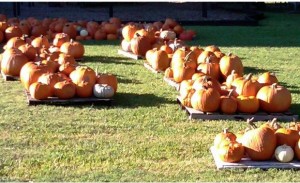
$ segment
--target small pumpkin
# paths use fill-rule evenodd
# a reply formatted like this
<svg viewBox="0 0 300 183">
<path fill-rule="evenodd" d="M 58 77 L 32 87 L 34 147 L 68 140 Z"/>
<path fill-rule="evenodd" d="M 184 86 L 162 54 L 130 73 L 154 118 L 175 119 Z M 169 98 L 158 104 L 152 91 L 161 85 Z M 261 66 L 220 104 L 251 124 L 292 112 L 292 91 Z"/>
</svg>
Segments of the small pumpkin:
<svg viewBox="0 0 300 183">
<path fill-rule="evenodd" d="M 61 81 L 56 83 L 54 86 L 54 96 L 58 97 L 60 99 L 69 99 L 74 97 L 76 93 L 76 89 L 75 85 L 71 82 L 64 80 L 66 81 Z"/>
<path fill-rule="evenodd" d="M 259 105 L 260 107 L 258 99 L 256 97 L 252 96 L 246 97 L 248 96 L 239 95 L 237 98 L 237 105 L 238 103 L 237 107 L 238 111 L 246 113 L 256 113 L 259 109 Z"/>
<path fill-rule="evenodd" d="M 237 106 L 238 106 L 236 98 L 232 96 L 233 92 L 232 90 L 228 95 L 229 96 L 221 96 L 220 104 L 220 108 L 221 112 L 223 112 L 225 114 L 234 114 L 237 110 Z"/>
<path fill-rule="evenodd" d="M 222 161 L 231 163 L 238 162 L 243 158 L 244 154 L 244 147 L 241 143 L 234 141 L 230 141 L 226 142 L 222 142 L 217 151 L 218 156 Z"/>
<path fill-rule="evenodd" d="M 232 141 L 236 141 L 236 135 L 228 130 L 228 128 L 225 128 L 224 130 L 216 135 L 214 139 L 214 146 L 215 148 L 219 148 L 219 147 L 223 141 L 227 140 Z"/>
<path fill-rule="evenodd" d="M 27 60 L 33 61 L 35 59 L 37 52 L 37 51 L 32 45 L 28 44 L 24 44 L 18 47 L 18 49 L 29 59 Z"/>
<path fill-rule="evenodd" d="M 277 140 L 277 145 L 283 145 L 285 144 L 289 146 L 294 147 L 298 141 L 300 137 L 299 133 L 298 131 L 287 128 L 278 128 L 275 133 Z"/>
<path fill-rule="evenodd" d="M 98 98 L 110 98 L 114 95 L 115 91 L 114 91 L 113 87 L 110 86 L 105 84 L 95 84 L 93 88 L 93 92 L 94 96 L 96 96 Z"/>
<path fill-rule="evenodd" d="M 71 39 L 75 39 L 75 38 L 77 35 L 77 31 L 75 27 L 74 28 L 73 24 L 69 23 L 67 23 L 63 26 L 63 30 L 62 32 L 70 36 Z"/>
<path fill-rule="evenodd" d="M 122 35 L 125 40 L 127 41 L 131 41 L 131 40 L 134 36 L 135 32 L 139 29 L 134 25 L 131 24 L 127 25 L 124 27 L 123 27 L 122 31 Z"/>
<path fill-rule="evenodd" d="M 82 58 L 85 52 L 84 46 L 79 42 L 75 41 L 74 42 L 71 38 L 70 42 L 66 42 L 61 45 L 60 50 L 61 52 L 72 56 L 76 59 Z"/>
<path fill-rule="evenodd" d="M 151 63 L 152 68 L 157 71 L 163 71 L 167 69 L 169 66 L 170 68 L 170 61 L 168 57 L 168 55 L 165 51 L 161 50 L 155 50 L 152 54 L 150 59 L 151 59 L 150 63 Z"/>
<path fill-rule="evenodd" d="M 243 75 L 244 69 L 243 65 L 239 57 L 235 55 L 230 53 L 229 55 L 226 55 L 221 58 L 219 62 L 220 66 L 221 75 L 222 75 L 224 79 L 228 78 L 226 77 L 231 74 L 232 70 L 235 70 L 238 75 L 241 76 Z"/>
<path fill-rule="evenodd" d="M 71 41 L 70 40 L 70 36 L 67 34 L 63 33 L 60 33 L 56 34 L 53 40 L 53 45 L 59 48 L 60 48 L 63 43 Z"/>
<path fill-rule="evenodd" d="M 36 48 L 38 48 L 38 49 L 43 47 L 47 49 L 51 46 L 50 45 L 49 41 L 45 36 L 41 35 L 42 36 L 36 37 L 36 38 L 32 40 L 31 45 Z"/>
<path fill-rule="evenodd" d="M 244 78 L 240 77 L 236 78 L 232 83 L 231 85 L 232 87 L 238 95 L 249 96 L 256 96 L 257 93 L 259 89 L 259 85 L 257 81 L 253 79 L 252 80 L 252 75 L 251 73 Z"/>
<path fill-rule="evenodd" d="M 276 83 L 278 83 L 278 80 L 275 74 L 276 73 L 266 72 L 262 74 L 258 77 L 257 81 L 262 85 L 265 86 L 270 85 Z"/>
<path fill-rule="evenodd" d="M 207 57 L 207 59 L 205 63 L 200 63 L 197 68 L 197 72 L 201 72 L 216 79 L 217 80 L 219 80 L 220 74 L 219 64 L 218 63 L 214 63 L 211 58 L 213 57 Z"/>
<path fill-rule="evenodd" d="M 191 99 L 191 104 L 194 109 L 199 110 L 203 112 L 214 112 L 218 110 L 219 109 L 220 99 L 220 93 L 216 90 L 212 88 L 205 88 L 205 87 L 202 89 L 196 90 Z"/>
<path fill-rule="evenodd" d="M 294 157 L 294 152 L 293 148 L 289 146 L 284 144 L 279 146 L 275 149 L 275 153 L 274 154 L 276 159 L 280 162 L 286 163 L 292 161 Z"/>
<path fill-rule="evenodd" d="M 148 38 L 144 36 L 142 36 L 138 34 L 135 35 L 137 36 L 132 39 L 131 40 L 131 49 L 134 54 L 138 55 L 145 56 L 146 52 L 152 48 L 151 44 Z"/>
<path fill-rule="evenodd" d="M 118 88 L 118 81 L 116 76 L 112 74 L 106 73 L 101 73 L 99 74 L 98 72 L 97 76 L 97 80 L 96 83 L 99 84 L 106 84 L 110 86 L 114 89 L 114 93 L 116 93 Z"/>
<path fill-rule="evenodd" d="M 164 77 L 169 78 L 173 78 L 173 71 L 171 67 L 170 67 L 166 69 L 164 73 Z"/>
</svg>

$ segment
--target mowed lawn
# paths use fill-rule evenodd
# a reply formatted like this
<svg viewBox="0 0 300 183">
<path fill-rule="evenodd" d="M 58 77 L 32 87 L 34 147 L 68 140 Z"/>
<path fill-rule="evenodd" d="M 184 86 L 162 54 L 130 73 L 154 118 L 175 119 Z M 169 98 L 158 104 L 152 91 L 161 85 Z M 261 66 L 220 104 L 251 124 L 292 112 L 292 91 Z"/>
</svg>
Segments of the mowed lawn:
<svg viewBox="0 0 300 183">
<path fill-rule="evenodd" d="M 125 58 L 117 54 L 120 42 L 85 42 L 86 53 L 84 59 L 85 64 L 101 72 L 109 72 L 117 75 L 119 83 L 118 88 L 118 93 L 115 97 L 115 104 L 111 107 L 92 105 L 68 106 L 49 106 L 45 105 L 27 106 L 26 99 L 21 82 L 6 82 L 0 78 L 0 181 L 173 181 L 273 181 L 288 182 L 300 180 L 300 175 L 298 171 L 273 169 L 265 170 L 256 169 L 242 170 L 217 170 L 209 149 L 216 134 L 226 126 L 234 132 L 247 128 L 246 123 L 234 121 L 209 121 L 189 120 L 184 111 L 180 110 L 176 100 L 177 92 L 163 81 L 161 74 L 156 75 L 143 68 L 143 60 L 137 61 Z M 300 26 L 299 21 L 300 15 L 290 14 L 266 14 L 267 18 L 260 22 L 260 26 L 254 27 L 197 26 L 189 28 L 197 30 L 197 39 L 189 44 L 194 45 L 199 45 L 203 47 L 214 44 L 220 47 L 222 51 L 226 53 L 231 52 L 238 55 L 242 60 L 247 73 L 252 72 L 255 76 L 266 71 L 275 72 L 280 82 L 292 92 L 292 112 L 300 114 L 300 79 Z"/>
</svg>

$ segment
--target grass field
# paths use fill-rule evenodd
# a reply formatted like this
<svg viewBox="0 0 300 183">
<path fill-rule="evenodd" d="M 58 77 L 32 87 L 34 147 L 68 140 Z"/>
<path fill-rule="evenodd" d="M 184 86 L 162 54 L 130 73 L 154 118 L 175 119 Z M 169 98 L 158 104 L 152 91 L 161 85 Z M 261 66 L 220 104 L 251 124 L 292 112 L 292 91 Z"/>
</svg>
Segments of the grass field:
<svg viewBox="0 0 300 183">
<path fill-rule="evenodd" d="M 87 105 L 81 106 L 27 106 L 22 85 L 18 82 L 6 82 L 0 78 L 0 181 L 173 181 L 275 181 L 286 182 L 299 181 L 300 175 L 298 171 L 270 169 L 266 171 L 257 169 L 217 171 L 209 150 L 215 136 L 225 127 L 231 128 L 234 132 L 246 128 L 246 124 L 242 122 L 230 121 L 205 121 L 189 120 L 184 112 L 180 110 L 175 100 L 177 92 L 163 81 L 162 76 L 153 74 L 144 68 L 141 60 L 136 61 L 121 57 L 116 53 L 120 42 L 85 42 L 86 53 L 84 59 L 85 64 L 102 72 L 109 72 L 117 75 L 119 81 L 118 92 L 115 105 L 111 107 Z M 291 110 L 295 113 L 300 114 L 300 85 L 299 81 L 300 53 L 299 15 L 285 14 L 266 14 L 267 18 L 260 22 L 261 26 L 253 27 L 238 27 L 204 26 L 190 27 L 197 31 L 197 39 L 189 44 L 204 46 L 212 44 L 218 45 L 224 53 L 231 52 L 237 54 L 242 60 L 246 69 L 246 73 L 252 72 L 257 75 L 265 71 L 274 71 L 282 84 L 292 91 L 293 102 Z"/>
</svg>

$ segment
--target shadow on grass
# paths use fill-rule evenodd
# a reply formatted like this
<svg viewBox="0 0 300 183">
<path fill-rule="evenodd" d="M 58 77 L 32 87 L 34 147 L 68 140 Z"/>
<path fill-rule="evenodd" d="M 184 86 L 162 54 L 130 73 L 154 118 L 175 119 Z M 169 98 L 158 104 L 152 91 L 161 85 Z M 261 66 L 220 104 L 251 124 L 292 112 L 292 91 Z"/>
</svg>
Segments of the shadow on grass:
<svg viewBox="0 0 300 183">
<path fill-rule="evenodd" d="M 117 77 L 118 83 L 130 84 L 128 83 L 141 84 L 143 83 L 136 79 L 129 79 L 123 76 L 118 74 L 113 74 Z"/>
<path fill-rule="evenodd" d="M 290 108 L 290 111 L 295 115 L 299 115 L 300 113 L 300 104 L 298 103 L 296 104 L 292 104 Z M 299 121 L 298 119 L 297 121 Z"/>
<path fill-rule="evenodd" d="M 141 64 L 138 61 L 134 62 L 129 62 L 133 59 L 131 59 L 124 57 L 108 56 L 100 56 L 102 55 L 94 56 L 90 56 L 86 55 L 88 56 L 84 56 L 84 61 L 87 62 L 101 63 L 116 64 L 132 65 Z"/>
<path fill-rule="evenodd" d="M 120 45 L 121 41 L 122 40 L 116 40 L 112 41 L 106 40 L 85 40 L 87 41 L 83 41 L 81 42 L 85 45 L 115 45 L 113 46 L 117 45 Z"/>
<path fill-rule="evenodd" d="M 278 71 L 280 71 L 275 69 L 276 70 L 267 70 L 262 68 L 254 67 L 244 67 L 244 73 L 250 73 L 255 74 L 267 72 L 275 72 L 276 73 Z"/>
<path fill-rule="evenodd" d="M 159 97 L 153 94 L 145 94 L 127 93 L 119 93 L 115 95 L 115 102 L 114 107 L 121 108 L 129 108 L 144 107 L 148 107 L 159 106 L 163 104 L 172 104 L 176 102 L 174 101 L 172 101 L 162 97 Z"/>
</svg>

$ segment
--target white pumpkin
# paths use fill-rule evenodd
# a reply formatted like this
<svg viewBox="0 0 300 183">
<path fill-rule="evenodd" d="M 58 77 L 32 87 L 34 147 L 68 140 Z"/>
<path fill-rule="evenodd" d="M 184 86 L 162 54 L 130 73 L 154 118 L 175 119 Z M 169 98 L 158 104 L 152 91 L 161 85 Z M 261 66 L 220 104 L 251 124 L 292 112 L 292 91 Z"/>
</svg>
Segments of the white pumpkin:
<svg viewBox="0 0 300 183">
<path fill-rule="evenodd" d="M 126 41 L 124 38 L 121 43 L 121 46 L 122 50 L 126 51 L 127 52 L 131 52 L 132 51 L 131 48 L 131 42 L 130 41 Z"/>
<path fill-rule="evenodd" d="M 176 33 L 174 31 L 166 30 L 165 31 L 161 31 L 160 34 L 160 38 L 164 39 L 165 40 L 174 40 L 176 37 Z"/>
<path fill-rule="evenodd" d="M 86 29 L 82 29 L 81 31 L 80 29 L 80 36 L 84 37 L 88 35 L 88 31 Z"/>
<path fill-rule="evenodd" d="M 106 84 L 95 84 L 93 88 L 93 93 L 95 97 L 100 98 L 109 98 L 113 96 L 114 95 L 114 91 L 113 87 L 110 86 Z"/>
<path fill-rule="evenodd" d="M 275 150 L 275 157 L 278 161 L 283 162 L 288 162 L 292 161 L 294 157 L 294 153 L 293 149 L 289 146 L 284 144 L 285 145 L 278 146 Z"/>
</svg>

